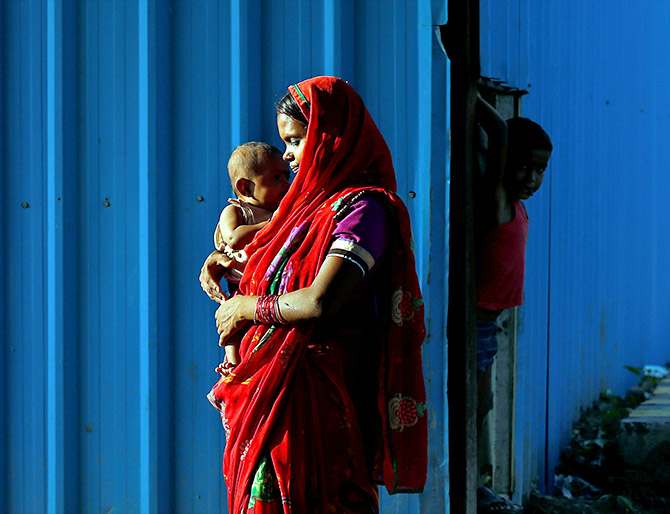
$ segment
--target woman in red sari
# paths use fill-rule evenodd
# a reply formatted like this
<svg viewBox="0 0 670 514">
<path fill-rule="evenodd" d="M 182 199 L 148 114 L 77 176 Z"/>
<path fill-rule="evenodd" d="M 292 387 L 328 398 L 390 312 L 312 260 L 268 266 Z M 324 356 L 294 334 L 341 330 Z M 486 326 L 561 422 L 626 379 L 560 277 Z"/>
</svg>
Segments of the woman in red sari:
<svg viewBox="0 0 670 514">
<path fill-rule="evenodd" d="M 226 370 L 209 395 L 210 401 L 220 410 L 227 437 L 223 466 L 231 513 L 281 512 L 288 513 L 378 513 L 378 483 L 384 483 L 390 492 L 421 492 L 425 482 L 427 454 L 427 420 L 420 348 L 425 334 L 422 303 L 415 268 L 407 209 L 395 193 L 396 181 L 389 149 L 358 94 L 345 81 L 332 77 L 316 77 L 289 87 L 289 92 L 278 104 L 277 128 L 287 148 L 283 156 L 297 175 L 272 220 L 246 249 L 249 258 L 238 295 L 222 303 L 216 314 L 221 344 L 239 341 L 241 361 L 232 371 Z"/>
</svg>

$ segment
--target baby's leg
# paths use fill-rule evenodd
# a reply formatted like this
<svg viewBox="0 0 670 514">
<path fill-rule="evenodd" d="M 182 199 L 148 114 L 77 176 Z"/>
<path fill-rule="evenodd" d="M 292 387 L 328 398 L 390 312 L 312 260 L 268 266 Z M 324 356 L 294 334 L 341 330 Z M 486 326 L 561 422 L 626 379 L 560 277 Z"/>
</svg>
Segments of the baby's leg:
<svg viewBox="0 0 670 514">
<path fill-rule="evenodd" d="M 240 358 L 238 350 L 238 346 L 236 342 L 235 344 L 229 344 L 225 345 L 225 349 L 226 361 L 231 365 L 235 366 L 240 363 Z"/>
<path fill-rule="evenodd" d="M 225 360 L 220 364 L 216 367 L 215 371 L 225 377 L 227 377 L 235 367 L 239 364 L 240 360 L 238 349 L 238 343 L 233 344 L 227 344 L 225 347 Z"/>
</svg>

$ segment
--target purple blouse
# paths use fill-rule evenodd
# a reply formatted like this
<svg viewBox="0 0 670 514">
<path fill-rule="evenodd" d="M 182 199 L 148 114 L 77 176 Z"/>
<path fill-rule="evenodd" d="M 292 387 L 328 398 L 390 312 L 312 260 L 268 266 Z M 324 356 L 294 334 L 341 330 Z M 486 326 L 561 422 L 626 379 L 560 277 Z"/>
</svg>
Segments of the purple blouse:
<svg viewBox="0 0 670 514">
<path fill-rule="evenodd" d="M 326 257 L 338 257 L 343 258 L 359 266 L 364 275 L 368 273 L 383 253 L 387 243 L 386 228 L 386 210 L 381 200 L 375 195 L 367 195 L 353 204 L 346 215 L 338 224 L 333 235 L 333 242 Z"/>
</svg>

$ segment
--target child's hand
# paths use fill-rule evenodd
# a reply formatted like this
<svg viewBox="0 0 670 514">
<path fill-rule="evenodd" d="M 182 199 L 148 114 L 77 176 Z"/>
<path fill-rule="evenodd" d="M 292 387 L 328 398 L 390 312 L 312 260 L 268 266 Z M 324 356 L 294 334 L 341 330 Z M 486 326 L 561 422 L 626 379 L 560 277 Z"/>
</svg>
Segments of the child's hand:
<svg viewBox="0 0 670 514">
<path fill-rule="evenodd" d="M 207 295 L 212 299 L 220 303 L 225 301 L 226 297 L 222 292 L 220 286 L 220 282 L 223 276 L 224 268 L 223 263 L 230 259 L 217 251 L 213 251 L 206 259 L 201 269 L 199 280 L 202 288 Z"/>
</svg>

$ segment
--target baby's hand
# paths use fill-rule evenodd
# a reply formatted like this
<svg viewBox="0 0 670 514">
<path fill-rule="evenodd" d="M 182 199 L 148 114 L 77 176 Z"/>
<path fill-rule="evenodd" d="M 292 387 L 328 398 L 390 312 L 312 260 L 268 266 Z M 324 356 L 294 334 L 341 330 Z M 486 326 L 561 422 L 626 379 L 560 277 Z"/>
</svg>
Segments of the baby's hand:
<svg viewBox="0 0 670 514">
<path fill-rule="evenodd" d="M 202 289 L 210 298 L 219 303 L 224 302 L 227 298 L 221 290 L 220 283 L 223 276 L 224 268 L 224 263 L 229 259 L 218 251 L 213 251 L 206 259 L 201 269 L 199 279 Z"/>
</svg>

